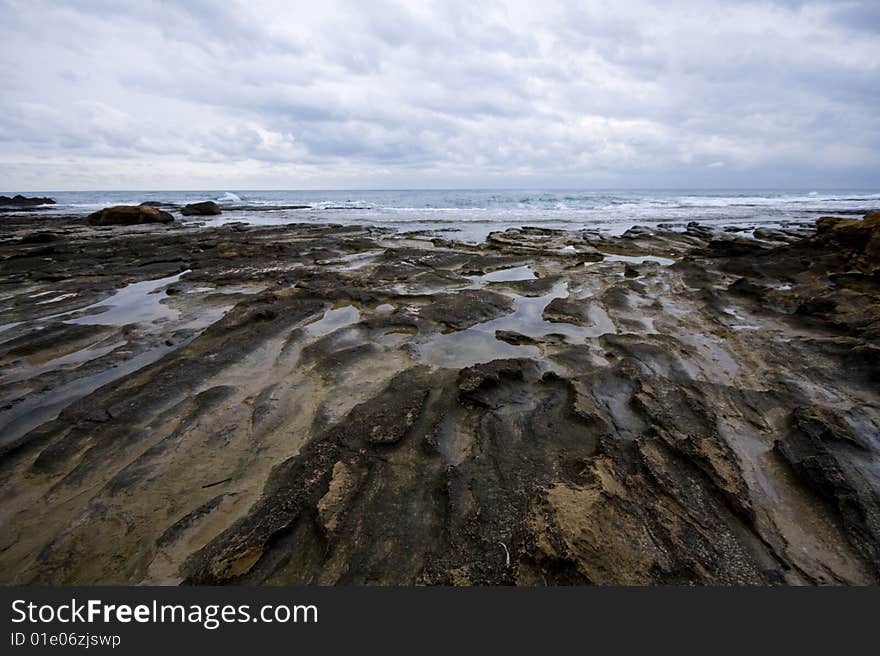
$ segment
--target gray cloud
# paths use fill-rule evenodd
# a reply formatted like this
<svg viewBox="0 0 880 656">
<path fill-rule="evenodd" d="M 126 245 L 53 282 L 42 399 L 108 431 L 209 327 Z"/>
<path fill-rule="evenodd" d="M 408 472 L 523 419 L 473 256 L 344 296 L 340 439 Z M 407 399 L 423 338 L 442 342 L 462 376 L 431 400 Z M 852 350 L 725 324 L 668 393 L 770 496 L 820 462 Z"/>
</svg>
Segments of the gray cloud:
<svg viewBox="0 0 880 656">
<path fill-rule="evenodd" d="M 443 186 L 880 186 L 880 16 L 873 2 L 523 2 L 286 2 L 282 0 L 159 2 L 0 0 L 0 177 L 6 190 L 84 188 L 281 188 Z"/>
</svg>

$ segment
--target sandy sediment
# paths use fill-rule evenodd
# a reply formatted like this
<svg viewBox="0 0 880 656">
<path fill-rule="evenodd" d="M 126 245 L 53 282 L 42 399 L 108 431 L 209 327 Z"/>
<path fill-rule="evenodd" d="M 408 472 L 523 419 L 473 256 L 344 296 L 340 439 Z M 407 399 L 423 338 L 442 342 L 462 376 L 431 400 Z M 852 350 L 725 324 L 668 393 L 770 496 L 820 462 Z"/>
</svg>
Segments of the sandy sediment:
<svg viewBox="0 0 880 656">
<path fill-rule="evenodd" d="M 880 214 L 862 220 L 820 219 L 819 230 L 762 230 L 754 238 L 692 225 L 684 232 L 636 228 L 618 238 L 526 228 L 495 233 L 482 245 L 466 245 L 435 237 L 345 226 L 201 227 L 189 223 L 93 228 L 80 218 L 3 217 L 0 266 L 0 582 L 36 584 L 318 583 L 323 584 L 866 584 L 880 579 L 880 302 Z"/>
</svg>

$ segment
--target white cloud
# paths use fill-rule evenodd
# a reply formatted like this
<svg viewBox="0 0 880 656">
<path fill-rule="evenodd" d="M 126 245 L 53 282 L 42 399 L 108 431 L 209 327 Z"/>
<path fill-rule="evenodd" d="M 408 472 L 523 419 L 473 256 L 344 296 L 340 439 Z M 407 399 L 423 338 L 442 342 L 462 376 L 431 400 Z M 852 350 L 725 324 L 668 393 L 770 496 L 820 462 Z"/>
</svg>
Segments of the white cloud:
<svg viewBox="0 0 880 656">
<path fill-rule="evenodd" d="M 549 185 L 562 186 L 647 186 L 779 184 L 801 186 L 880 185 L 880 74 L 880 21 L 868 2 L 493 2 L 395 3 L 250 1 L 165 3 L 151 2 L 0 0 L 0 172 L 6 190 L 88 188 L 475 186 Z"/>
</svg>

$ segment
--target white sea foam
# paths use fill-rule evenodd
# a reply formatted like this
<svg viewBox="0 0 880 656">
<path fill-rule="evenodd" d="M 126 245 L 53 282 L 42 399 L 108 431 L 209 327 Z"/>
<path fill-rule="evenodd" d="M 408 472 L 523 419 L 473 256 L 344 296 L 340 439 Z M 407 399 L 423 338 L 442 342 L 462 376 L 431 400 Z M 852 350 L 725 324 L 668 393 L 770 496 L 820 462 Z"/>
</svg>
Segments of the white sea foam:
<svg viewBox="0 0 880 656">
<path fill-rule="evenodd" d="M 573 230 L 588 229 L 620 234 L 634 225 L 670 224 L 682 231 L 691 220 L 713 227 L 740 227 L 744 236 L 757 226 L 776 227 L 799 223 L 812 225 L 819 216 L 841 213 L 853 215 L 880 208 L 880 193 L 876 190 L 746 190 L 724 191 L 683 190 L 405 190 L 273 191 L 211 192 L 198 191 L 108 192 L 46 192 L 59 202 L 39 211 L 48 214 L 85 213 L 111 205 L 156 201 L 181 205 L 214 197 L 225 207 L 222 215 L 202 219 L 207 226 L 239 221 L 263 226 L 305 222 L 322 223 L 345 223 L 405 230 L 434 230 L 464 241 L 482 241 L 489 232 L 530 225 Z"/>
</svg>

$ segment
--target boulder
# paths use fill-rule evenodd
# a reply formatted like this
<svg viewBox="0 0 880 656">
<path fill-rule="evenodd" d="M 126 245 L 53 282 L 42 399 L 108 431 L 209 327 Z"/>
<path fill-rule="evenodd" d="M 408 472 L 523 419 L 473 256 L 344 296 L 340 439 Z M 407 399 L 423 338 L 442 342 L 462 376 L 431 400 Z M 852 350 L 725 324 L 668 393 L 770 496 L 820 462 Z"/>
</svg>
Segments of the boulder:
<svg viewBox="0 0 880 656">
<path fill-rule="evenodd" d="M 149 206 L 133 206 L 122 205 L 102 209 L 88 216 L 86 221 L 91 225 L 99 226 L 116 225 L 131 225 L 157 223 L 168 223 L 174 220 L 172 215 L 168 213 Z"/>
<path fill-rule="evenodd" d="M 200 216 L 217 215 L 221 213 L 220 207 L 214 201 L 205 201 L 203 202 L 195 203 L 186 205 L 182 208 L 181 213 L 186 216 Z"/>
<path fill-rule="evenodd" d="M 25 197 L 21 195 L 17 195 L 13 197 L 0 196 L 0 205 L 21 207 L 19 206 L 32 206 L 48 204 L 56 204 L 53 199 L 46 197 Z"/>
</svg>

